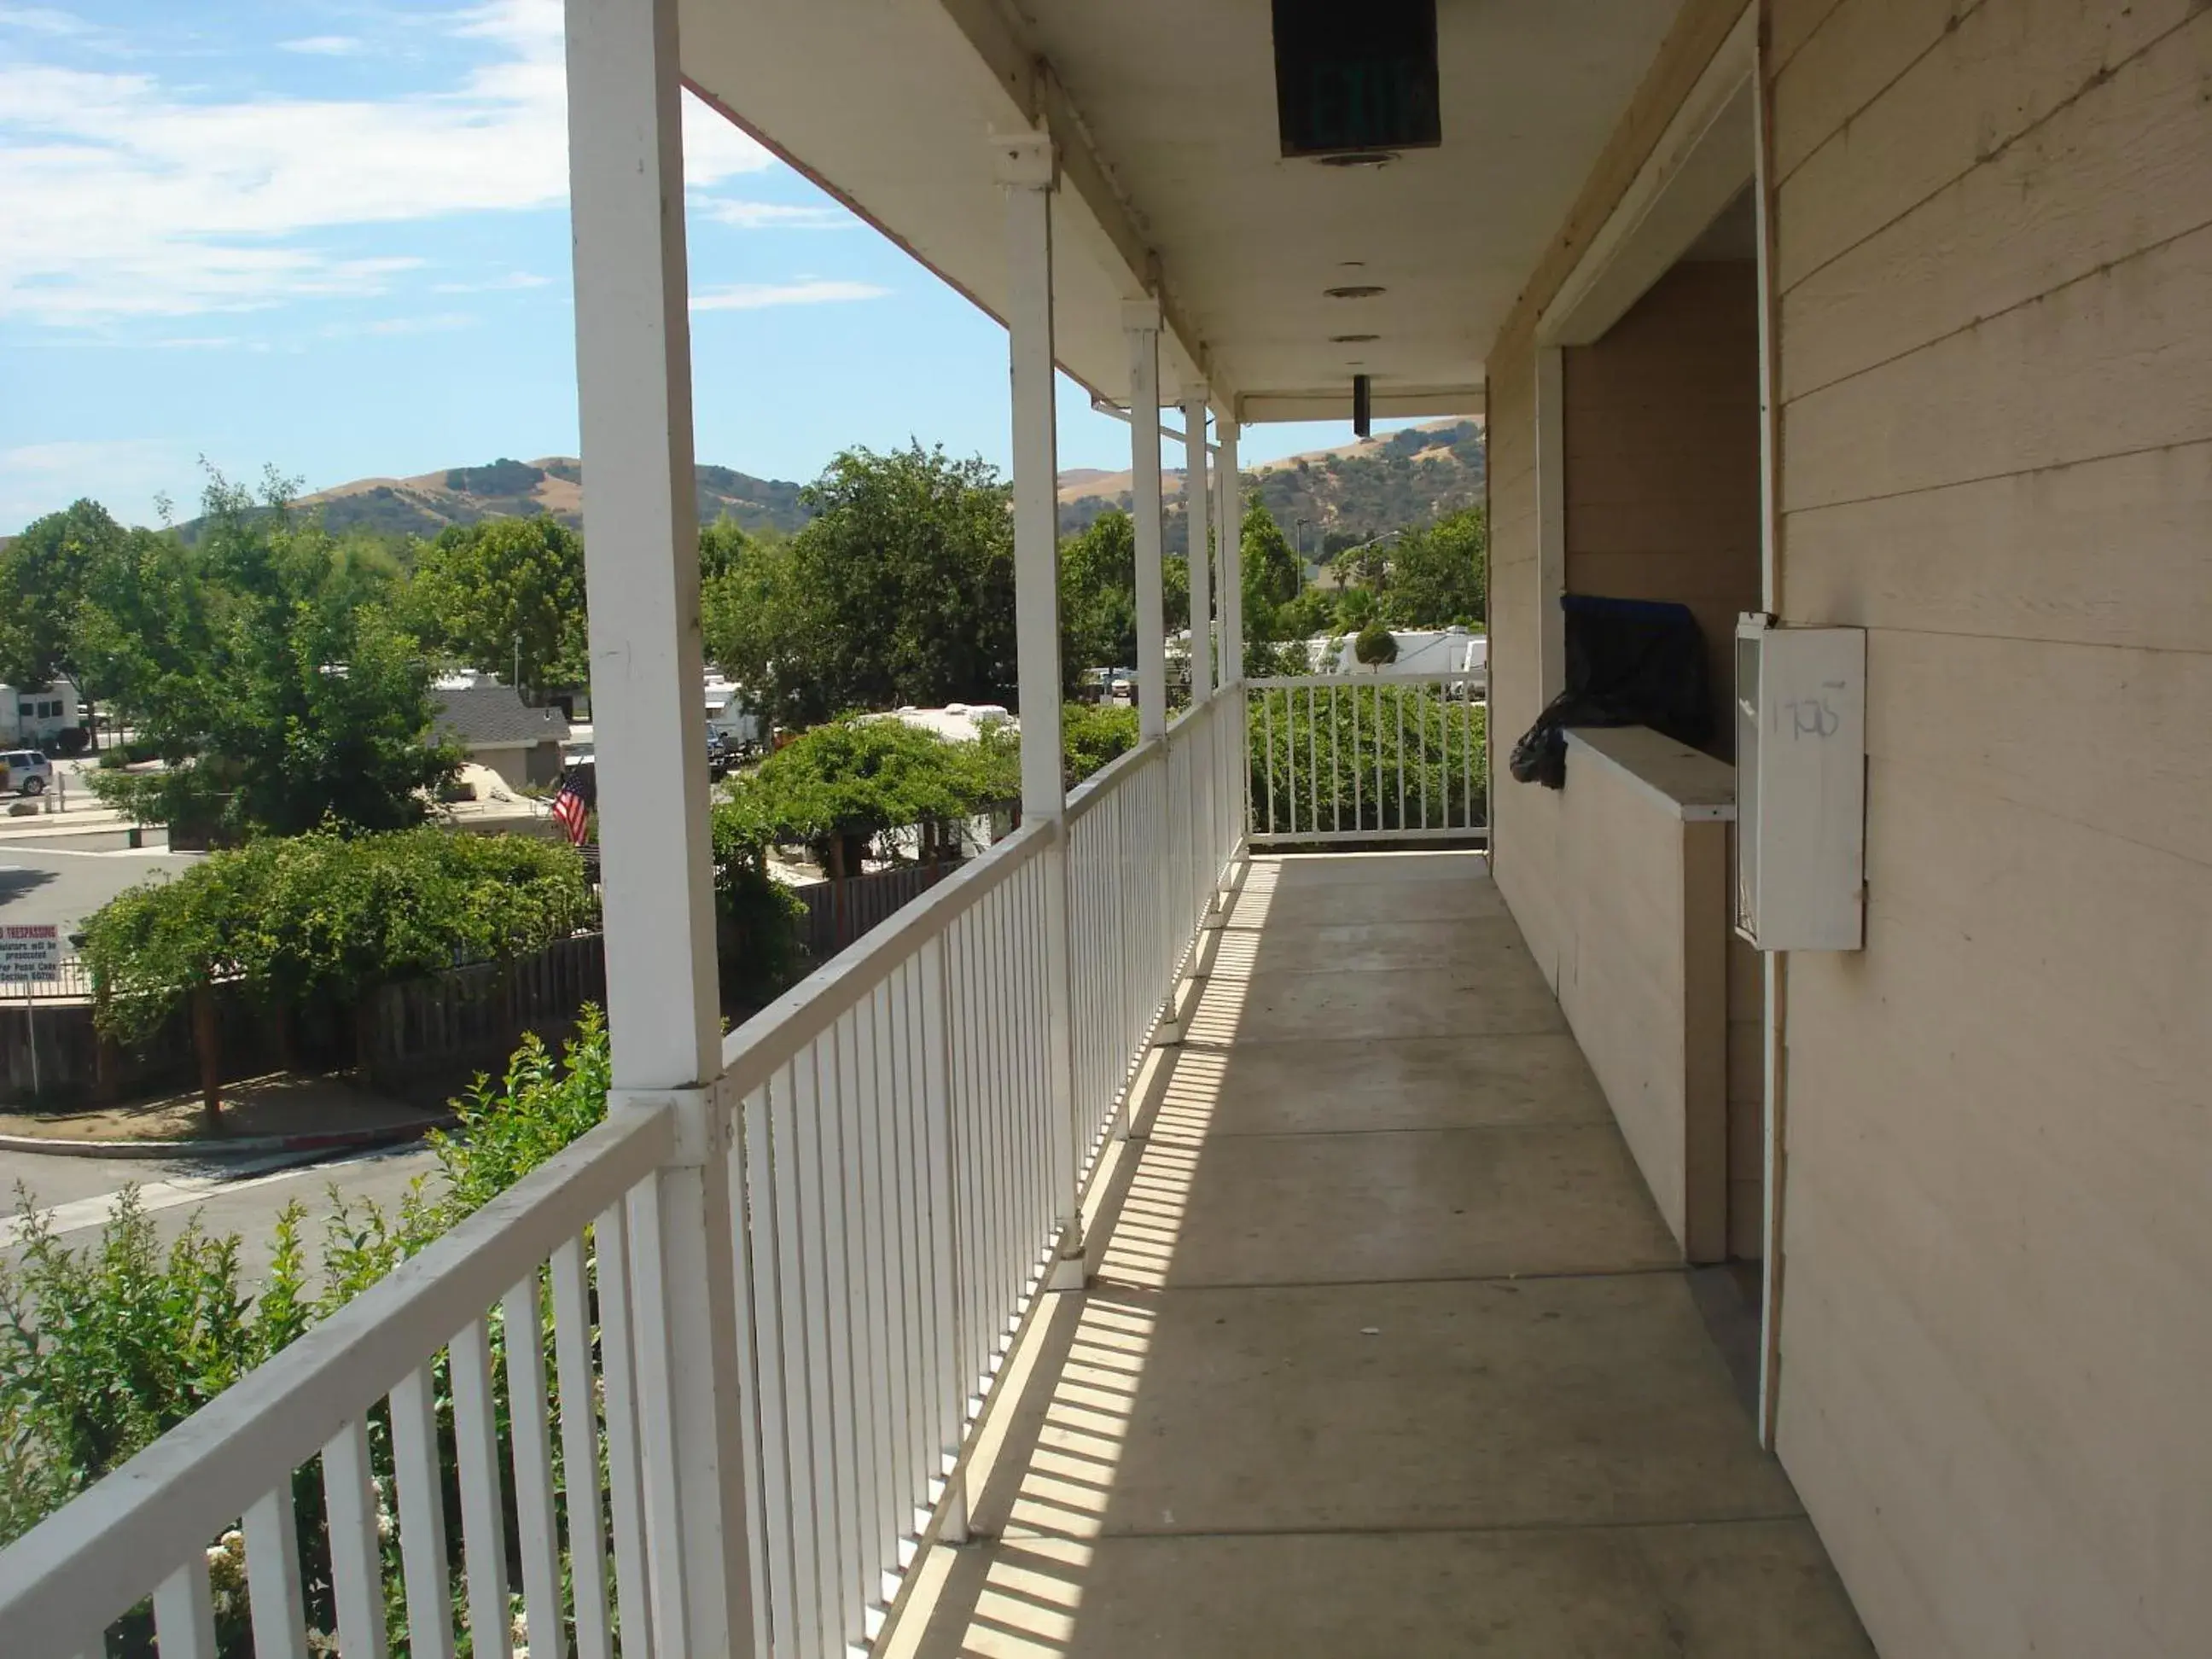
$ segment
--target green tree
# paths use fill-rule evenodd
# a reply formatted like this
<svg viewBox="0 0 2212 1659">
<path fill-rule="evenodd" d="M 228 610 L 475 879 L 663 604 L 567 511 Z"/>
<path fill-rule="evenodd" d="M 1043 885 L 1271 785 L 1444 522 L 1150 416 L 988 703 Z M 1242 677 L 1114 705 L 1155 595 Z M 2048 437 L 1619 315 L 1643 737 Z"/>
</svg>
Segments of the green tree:
<svg viewBox="0 0 2212 1659">
<path fill-rule="evenodd" d="M 131 537 L 97 501 L 82 498 L 68 508 L 35 520 L 0 551 L 0 681 L 19 688 L 46 686 L 58 674 L 80 670 L 75 650 L 78 612 L 89 586 L 125 556 Z"/>
<path fill-rule="evenodd" d="M 1059 567 L 1064 688 L 1072 690 L 1085 668 L 1134 666 L 1138 652 L 1135 596 L 1135 541 L 1133 520 L 1127 513 L 1115 509 L 1101 514 L 1084 532 L 1060 542 Z M 1162 562 L 1164 627 L 1170 633 L 1186 625 L 1188 618 L 1188 564 L 1182 556 L 1168 555 Z"/>
<path fill-rule="evenodd" d="M 732 848 L 801 842 L 815 848 L 833 876 L 855 875 L 866 846 L 887 830 L 919 824 L 944 833 L 981 811 L 1019 798 L 1018 756 L 1012 744 L 990 740 L 959 744 L 891 719 L 855 716 L 816 726 L 777 751 L 754 771 L 732 780 L 715 812 L 717 843 Z"/>
<path fill-rule="evenodd" d="M 172 879 L 135 885 L 95 912 L 85 926 L 84 955 L 95 987 L 95 1019 L 107 1035 L 141 1042 L 159 1034 L 183 1010 L 191 1012 L 205 1109 L 219 1123 L 221 1064 L 215 1015 L 216 987 L 228 982 L 270 1009 L 295 1010 L 319 1000 L 359 1009 L 378 985 L 437 973 L 460 963 L 500 959 L 537 949 L 588 922 L 593 909 L 580 859 L 567 844 L 520 837 L 483 837 L 429 826 L 392 835 L 346 836 L 327 829 L 291 837 L 265 837 L 190 866 Z"/>
<path fill-rule="evenodd" d="M 447 528 L 417 553 L 406 610 L 424 644 L 447 652 L 479 670 L 507 675 L 520 672 L 520 690 L 575 685 L 586 682 L 588 653 L 582 544 L 575 532 L 544 514 L 528 518 L 498 518 Z"/>
<path fill-rule="evenodd" d="M 811 703 L 810 690 L 817 679 L 812 629 L 817 619 L 805 601 L 795 551 L 787 538 L 751 534 L 726 519 L 701 533 L 702 641 L 707 654 L 779 723 L 793 724 Z"/>
<path fill-rule="evenodd" d="M 817 514 L 792 539 L 795 660 L 770 667 L 768 701 L 793 721 L 822 720 L 840 708 L 1012 701 L 1016 683 L 1013 558 L 1008 493 L 995 470 L 979 459 L 955 462 L 916 444 L 884 455 L 857 448 L 840 454 L 802 499 Z"/>
<path fill-rule="evenodd" d="M 1379 667 L 1395 662 L 1399 655 L 1395 637 L 1384 622 L 1378 618 L 1370 623 L 1358 632 L 1354 641 L 1354 656 L 1363 665 Z"/>
<path fill-rule="evenodd" d="M 1486 617 L 1487 534 L 1486 513 L 1480 504 L 1448 515 L 1425 529 L 1410 532 L 1399 538 L 1390 554 L 1385 607 L 1391 620 L 1400 627 L 1430 629 L 1455 625 L 1480 626 Z"/>
<path fill-rule="evenodd" d="M 1256 491 L 1248 495 L 1240 532 L 1241 577 L 1246 637 L 1269 640 L 1282 639 L 1280 611 L 1297 597 L 1304 582 L 1304 573 L 1290 544 Z"/>
<path fill-rule="evenodd" d="M 261 501 L 216 477 L 206 493 L 206 532 L 192 549 L 164 549 L 124 574 L 125 601 L 97 619 L 98 653 L 126 684 L 143 741 L 170 764 L 159 774 L 101 773 L 94 782 L 102 799 L 145 820 L 237 839 L 255 832 L 299 834 L 330 818 L 369 830 L 405 827 L 426 816 L 428 793 L 453 775 L 458 752 L 429 742 L 428 673 L 416 641 L 392 620 L 393 575 L 289 512 L 280 480 L 271 480 Z"/>
</svg>

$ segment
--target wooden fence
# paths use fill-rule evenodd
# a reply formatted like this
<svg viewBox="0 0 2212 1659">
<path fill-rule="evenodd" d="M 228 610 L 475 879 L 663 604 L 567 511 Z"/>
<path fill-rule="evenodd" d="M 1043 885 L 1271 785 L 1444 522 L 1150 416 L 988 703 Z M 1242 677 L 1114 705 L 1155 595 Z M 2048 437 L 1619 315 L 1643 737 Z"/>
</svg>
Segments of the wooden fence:
<svg viewBox="0 0 2212 1659">
<path fill-rule="evenodd" d="M 468 966 L 426 978 L 378 988 L 351 1024 L 335 1008 L 278 1017 L 233 986 L 218 992 L 222 1076 L 227 1082 L 291 1066 L 361 1064 L 373 1085 L 391 1089 L 503 1065 L 526 1030 L 557 1042 L 586 1002 L 605 1002 L 605 978 L 601 935 L 591 932 L 517 959 Z M 37 1001 L 0 1001 L 0 1100 L 14 1103 L 106 1102 L 197 1083 L 198 1075 L 189 1020 L 181 1015 L 143 1044 L 120 1046 L 95 1031 L 90 998 L 58 982 L 39 987 Z M 948 862 L 904 866 L 839 882 L 823 882 L 793 890 L 807 912 L 799 927 L 809 957 L 826 961 L 963 866 Z"/>
<path fill-rule="evenodd" d="M 871 874 L 795 887 L 792 890 L 808 912 L 802 926 L 802 940 L 811 961 L 824 962 L 962 867 L 959 862 L 945 861 L 900 866 Z"/>
<path fill-rule="evenodd" d="M 557 1043 L 586 1002 L 605 1002 L 605 983 L 602 935 L 592 932 L 561 940 L 525 957 L 463 967 L 435 976 L 380 987 L 370 997 L 362 1029 L 361 1060 L 372 1084 L 388 1087 L 459 1066 L 495 1066 L 504 1062 L 527 1030 Z"/>
</svg>

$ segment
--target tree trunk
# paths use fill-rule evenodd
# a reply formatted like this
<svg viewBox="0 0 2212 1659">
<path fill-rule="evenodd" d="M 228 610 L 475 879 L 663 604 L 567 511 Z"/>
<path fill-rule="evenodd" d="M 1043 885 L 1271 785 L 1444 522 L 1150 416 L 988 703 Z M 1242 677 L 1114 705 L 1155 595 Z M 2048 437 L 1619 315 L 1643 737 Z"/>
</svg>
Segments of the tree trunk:
<svg viewBox="0 0 2212 1659">
<path fill-rule="evenodd" d="M 209 1133 L 220 1133 L 224 1130 L 221 1095 L 221 1061 L 218 1012 L 213 985 L 201 985 L 193 993 L 191 1016 L 195 1047 L 199 1066 L 203 1105 Z"/>
</svg>

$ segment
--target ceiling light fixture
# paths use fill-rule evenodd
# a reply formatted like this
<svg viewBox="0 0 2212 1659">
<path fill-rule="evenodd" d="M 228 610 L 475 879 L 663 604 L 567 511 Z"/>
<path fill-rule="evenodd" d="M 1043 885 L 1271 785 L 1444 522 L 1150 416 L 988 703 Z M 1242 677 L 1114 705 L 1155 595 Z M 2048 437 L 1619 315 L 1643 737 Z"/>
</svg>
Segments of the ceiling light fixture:
<svg viewBox="0 0 2212 1659">
<path fill-rule="evenodd" d="M 1339 345 L 1370 343 L 1379 340 L 1380 335 L 1374 333 L 1349 333 L 1328 337 L 1329 343 Z"/>
<path fill-rule="evenodd" d="M 1386 150 L 1326 155 L 1314 158 L 1321 166 L 1339 169 L 1380 169 L 1400 159 L 1400 152 Z"/>
<path fill-rule="evenodd" d="M 1323 290 L 1325 297 L 1341 300 L 1365 299 L 1380 295 L 1387 291 L 1383 286 L 1369 284 L 1333 286 Z"/>
</svg>

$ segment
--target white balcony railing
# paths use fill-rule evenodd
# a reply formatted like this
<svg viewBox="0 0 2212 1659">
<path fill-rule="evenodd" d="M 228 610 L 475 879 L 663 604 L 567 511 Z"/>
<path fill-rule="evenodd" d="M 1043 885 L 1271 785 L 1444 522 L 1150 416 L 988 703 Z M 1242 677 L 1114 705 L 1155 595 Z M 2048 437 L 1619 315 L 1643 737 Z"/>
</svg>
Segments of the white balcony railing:
<svg viewBox="0 0 2212 1659">
<path fill-rule="evenodd" d="M 685 1349 L 733 1355 L 709 1392 L 737 1408 L 754 1650 L 814 1659 L 869 1640 L 919 1547 L 965 1522 L 963 1464 L 1001 1362 L 1052 1261 L 1078 1176 L 1092 1165 L 1235 848 L 1242 775 L 1232 699 L 1199 708 L 1077 792 L 1062 825 L 1033 822 L 897 915 L 726 1039 L 721 1079 L 701 1100 L 622 1100 L 606 1121 L 0 1554 L 0 1647 L 23 1659 L 94 1654 L 148 1594 L 161 1659 L 240 1652 L 247 1623 L 258 1659 L 302 1659 L 333 1633 L 343 1656 L 383 1656 L 403 1620 L 412 1655 L 451 1656 L 457 1614 L 475 1654 L 687 1656 L 700 1585 L 740 1553 L 685 1524 L 702 1458 L 676 1428 L 701 1379 L 683 1376 L 675 1332 L 726 1318 L 730 1340 Z M 700 1213 L 665 1196 L 663 1177 L 702 1163 L 710 1182 L 728 1181 L 724 1299 L 674 1269 Z M 243 1518 L 248 1611 L 217 1607 L 208 1548 Z M 1054 954 L 1071 981 L 1067 1030 L 1053 1030 Z M 1056 1115 L 1054 1042 L 1065 1037 L 1073 1100 Z M 1053 951 L 1053 882 L 1066 884 L 1066 939 Z M 510 1614 L 510 1566 L 521 1581 L 522 1631 Z"/>
<path fill-rule="evenodd" d="M 1487 714 L 1485 678 L 1479 672 L 1409 675 L 1366 673 L 1265 678 L 1246 682 L 1249 757 L 1249 843 L 1255 847 L 1357 842 L 1478 842 L 1486 841 Z"/>
</svg>

